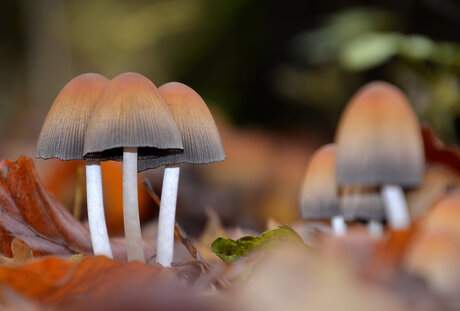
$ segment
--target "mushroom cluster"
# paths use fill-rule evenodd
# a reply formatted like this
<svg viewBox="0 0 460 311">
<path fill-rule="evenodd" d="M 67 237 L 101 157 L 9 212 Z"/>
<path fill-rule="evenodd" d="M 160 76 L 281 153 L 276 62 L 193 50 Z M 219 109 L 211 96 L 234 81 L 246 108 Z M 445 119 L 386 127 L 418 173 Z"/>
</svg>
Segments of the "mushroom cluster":
<svg viewBox="0 0 460 311">
<path fill-rule="evenodd" d="M 370 234 L 378 236 L 382 231 L 382 221 L 387 220 L 390 228 L 406 230 L 410 224 L 410 218 L 403 190 L 418 187 L 423 179 L 425 164 L 420 126 L 407 98 L 402 91 L 389 83 L 377 81 L 363 86 L 349 101 L 340 120 L 337 132 L 335 145 L 328 147 L 330 153 L 334 150 L 333 164 L 329 164 L 329 169 L 323 167 L 323 172 L 318 173 L 316 158 L 322 155 L 325 149 L 320 149 L 312 158 L 308 167 L 301 193 L 301 210 L 304 218 L 331 218 L 335 234 L 343 234 L 345 225 L 341 223 L 339 231 L 336 224 L 339 214 L 347 221 L 358 220 L 367 221 Z M 328 175 L 321 178 L 318 174 Z M 332 202 L 336 207 L 332 210 Z"/>
<path fill-rule="evenodd" d="M 180 83 L 169 83 L 158 88 L 146 77 L 137 73 L 122 73 L 110 81 L 99 74 L 81 74 L 68 83 L 59 93 L 48 114 L 41 131 L 37 147 L 37 158 L 57 158 L 65 160 L 85 159 L 86 164 L 88 220 L 94 254 L 113 258 L 105 222 L 100 161 L 123 161 L 123 213 L 128 261 L 136 260 L 144 262 L 144 257 L 138 207 L 137 172 L 166 165 L 164 177 L 158 229 L 157 261 L 164 266 L 170 266 L 173 259 L 173 249 L 176 199 L 177 195 L 180 163 L 204 164 L 224 160 L 225 155 L 217 128 L 210 112 L 202 98 L 188 86 Z"/>
</svg>

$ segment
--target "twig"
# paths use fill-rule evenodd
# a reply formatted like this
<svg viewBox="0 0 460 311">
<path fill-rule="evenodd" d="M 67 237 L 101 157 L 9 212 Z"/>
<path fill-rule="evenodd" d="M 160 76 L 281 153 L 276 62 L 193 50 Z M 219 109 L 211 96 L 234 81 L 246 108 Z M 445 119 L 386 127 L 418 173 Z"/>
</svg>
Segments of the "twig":
<svg viewBox="0 0 460 311">
<path fill-rule="evenodd" d="M 176 220 L 174 231 L 175 236 L 184 246 L 188 251 L 193 258 L 202 262 L 204 267 L 207 272 L 209 271 L 209 265 L 202 257 L 197 249 L 194 245 L 191 238 L 187 236 L 185 232 L 179 225 Z M 154 191 L 149 180 L 145 179 L 143 183 L 146 189 L 150 196 L 158 207 L 160 206 L 160 200 L 158 196 Z"/>
</svg>

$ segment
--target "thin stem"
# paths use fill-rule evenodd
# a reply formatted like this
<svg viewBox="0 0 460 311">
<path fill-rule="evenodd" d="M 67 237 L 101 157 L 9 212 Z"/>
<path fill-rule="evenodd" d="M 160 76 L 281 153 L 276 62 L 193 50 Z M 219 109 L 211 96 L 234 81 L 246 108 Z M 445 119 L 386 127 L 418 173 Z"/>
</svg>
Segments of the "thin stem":
<svg viewBox="0 0 460 311">
<path fill-rule="evenodd" d="M 381 221 L 371 220 L 367 222 L 367 229 L 370 236 L 375 237 L 381 237 L 383 232 L 383 227 Z"/>
<path fill-rule="evenodd" d="M 399 186 L 391 185 L 384 185 L 381 189 L 381 193 L 387 214 L 388 221 L 391 228 L 395 229 L 404 230 L 410 227 L 410 218 L 407 205 L 404 194 L 402 190 Z"/>
<path fill-rule="evenodd" d="M 110 258 L 113 258 L 107 231 L 107 229 L 104 212 L 102 186 L 101 167 L 99 162 L 86 162 L 86 179 L 87 199 L 88 219 L 92 245 L 94 254 L 97 255 L 104 255 Z"/>
<path fill-rule="evenodd" d="M 127 255 L 128 261 L 139 260 L 137 261 L 145 262 L 143 249 L 139 215 L 138 198 L 137 173 L 137 148 L 131 148 L 125 147 L 123 151 L 123 205 L 124 227 L 126 241 Z"/>
<path fill-rule="evenodd" d="M 331 225 L 335 236 L 343 236 L 346 234 L 347 228 L 346 224 L 344 220 L 343 216 L 338 215 L 331 218 Z"/>
<path fill-rule="evenodd" d="M 179 179 L 180 167 L 166 167 L 164 173 L 159 217 L 158 224 L 157 247 L 157 262 L 166 267 L 170 267 L 173 260 L 174 238 L 175 213 Z"/>
</svg>

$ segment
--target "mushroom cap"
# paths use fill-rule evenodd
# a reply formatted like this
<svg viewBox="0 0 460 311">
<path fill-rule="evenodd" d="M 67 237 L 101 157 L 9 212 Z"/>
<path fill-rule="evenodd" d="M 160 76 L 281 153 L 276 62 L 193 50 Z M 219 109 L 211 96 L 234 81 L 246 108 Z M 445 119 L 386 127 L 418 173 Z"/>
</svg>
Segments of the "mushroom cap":
<svg viewBox="0 0 460 311">
<path fill-rule="evenodd" d="M 404 255 L 402 264 L 403 268 L 411 274 L 423 279 L 431 289 L 445 297 L 458 297 L 458 286 L 460 283 L 460 254 L 459 239 L 445 232 L 439 231 L 427 233 L 425 232 L 420 232 L 413 238 Z"/>
<path fill-rule="evenodd" d="M 339 201 L 335 176 L 336 144 L 328 144 L 317 150 L 312 156 L 308 165 L 301 190 L 300 201 L 301 213 L 303 218 L 318 219 L 327 219 L 340 214 Z"/>
<path fill-rule="evenodd" d="M 204 164 L 225 160 L 226 157 L 223 148 L 220 136 L 212 115 L 202 97 L 190 87 L 184 84 L 176 82 L 170 82 L 159 87 L 159 92 L 164 99 L 179 129 L 184 148 L 184 152 L 145 160 L 138 162 L 138 170 L 141 171 L 151 168 L 155 168 L 164 165 L 172 165 L 181 163 Z"/>
<path fill-rule="evenodd" d="M 106 77 L 95 73 L 86 73 L 76 77 L 66 84 L 59 93 L 49 111 L 42 127 L 37 144 L 37 152 L 36 157 L 45 159 L 54 158 L 58 158 L 62 160 L 74 160 L 83 158 L 83 153 L 85 134 L 90 116 L 96 102 L 102 91 L 109 81 Z"/>
<path fill-rule="evenodd" d="M 337 163 L 337 181 L 339 185 L 353 185 L 371 187 L 388 184 L 397 185 L 404 187 L 414 187 L 422 183 L 424 170 L 424 159 L 423 144 L 418 121 L 405 94 L 398 88 L 388 83 L 379 81 L 370 83 L 361 88 L 352 98 L 346 108 L 339 123 L 336 140 L 338 146 Z"/>
<path fill-rule="evenodd" d="M 386 214 L 383 200 L 378 188 L 365 188 L 357 186 L 344 186 L 341 190 L 341 197 L 340 201 L 344 219 L 349 221 L 356 220 L 363 220 L 367 221 L 371 220 L 382 221 L 386 219 Z"/>
<path fill-rule="evenodd" d="M 439 231 L 448 233 L 456 236 L 460 241 L 460 190 L 453 190 L 450 192 L 434 204 L 420 222 L 420 227 L 426 232 L 432 232 Z"/>
<path fill-rule="evenodd" d="M 123 147 L 137 147 L 139 160 L 176 152 L 180 152 L 183 148 L 179 131 L 167 106 L 154 84 L 146 77 L 137 73 L 123 73 L 111 80 L 106 87 L 99 98 L 90 119 L 87 130 L 84 147 L 84 158 L 91 161 L 122 160 Z"/>
</svg>

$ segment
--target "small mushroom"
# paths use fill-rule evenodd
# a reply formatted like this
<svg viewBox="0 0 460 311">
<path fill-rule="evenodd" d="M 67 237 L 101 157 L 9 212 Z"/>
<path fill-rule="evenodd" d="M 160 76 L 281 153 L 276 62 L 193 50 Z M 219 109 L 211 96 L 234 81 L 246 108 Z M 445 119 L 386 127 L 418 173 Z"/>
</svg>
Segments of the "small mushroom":
<svg viewBox="0 0 460 311">
<path fill-rule="evenodd" d="M 335 235 L 340 236 L 346 234 L 346 225 L 341 212 L 337 186 L 335 175 L 336 149 L 336 144 L 329 144 L 320 148 L 312 155 L 306 172 L 301 190 L 300 199 L 300 205 L 302 217 L 309 219 L 331 219 L 332 228 Z"/>
<path fill-rule="evenodd" d="M 86 159 L 101 161 L 114 160 L 118 161 L 123 160 L 123 209 L 128 261 L 138 260 L 144 262 L 138 205 L 137 180 L 137 166 L 138 158 L 142 160 L 181 151 L 183 147 L 178 129 L 168 108 L 155 85 L 148 78 L 136 73 L 123 73 L 112 79 L 100 96 L 89 122 L 84 147 L 84 154 Z"/>
<path fill-rule="evenodd" d="M 159 92 L 166 102 L 177 125 L 182 138 L 184 149 L 182 153 L 144 160 L 139 162 L 139 171 L 166 165 L 163 182 L 158 226 L 157 245 L 157 262 L 164 266 L 170 266 L 173 259 L 174 229 L 176 204 L 180 169 L 178 164 L 182 163 L 199 164 L 205 164 L 225 160 L 225 155 L 218 130 L 211 114 L 206 104 L 199 94 L 186 85 L 176 82 L 170 82 L 160 87 Z"/>
<path fill-rule="evenodd" d="M 457 307 L 460 301 L 458 293 L 458 288 L 460 281 L 460 191 L 453 190 L 435 203 L 419 221 L 412 238 L 403 258 L 402 266 L 409 272 L 425 280 L 428 286 L 446 298 L 453 299 Z"/>
<path fill-rule="evenodd" d="M 41 130 L 37 146 L 37 157 L 45 159 L 56 158 L 63 160 L 70 160 L 83 159 L 83 152 L 85 135 L 89 119 L 99 95 L 110 80 L 101 75 L 93 73 L 87 73 L 78 76 L 72 80 L 61 90 L 50 109 Z M 86 161 L 86 177 L 87 197 L 88 219 L 94 255 L 104 255 L 113 258 L 108 236 L 104 213 L 100 162 Z"/>
<path fill-rule="evenodd" d="M 406 96 L 397 87 L 385 82 L 373 82 L 364 86 L 353 96 L 342 115 L 339 125 L 336 139 L 338 147 L 337 162 L 337 181 L 340 186 L 380 187 L 390 226 L 395 229 L 406 229 L 410 224 L 410 219 L 403 191 L 401 187 L 410 188 L 418 186 L 422 182 L 424 170 L 424 157 L 422 140 L 419 123 Z"/>
<path fill-rule="evenodd" d="M 376 187 L 370 187 L 366 188 L 357 186 L 345 186 L 340 189 L 341 205 L 345 220 L 351 221 L 354 220 L 362 220 L 367 221 L 368 232 L 371 236 L 380 237 L 383 232 L 382 221 L 385 220 L 385 213 L 384 204 L 378 188 Z"/>
</svg>

